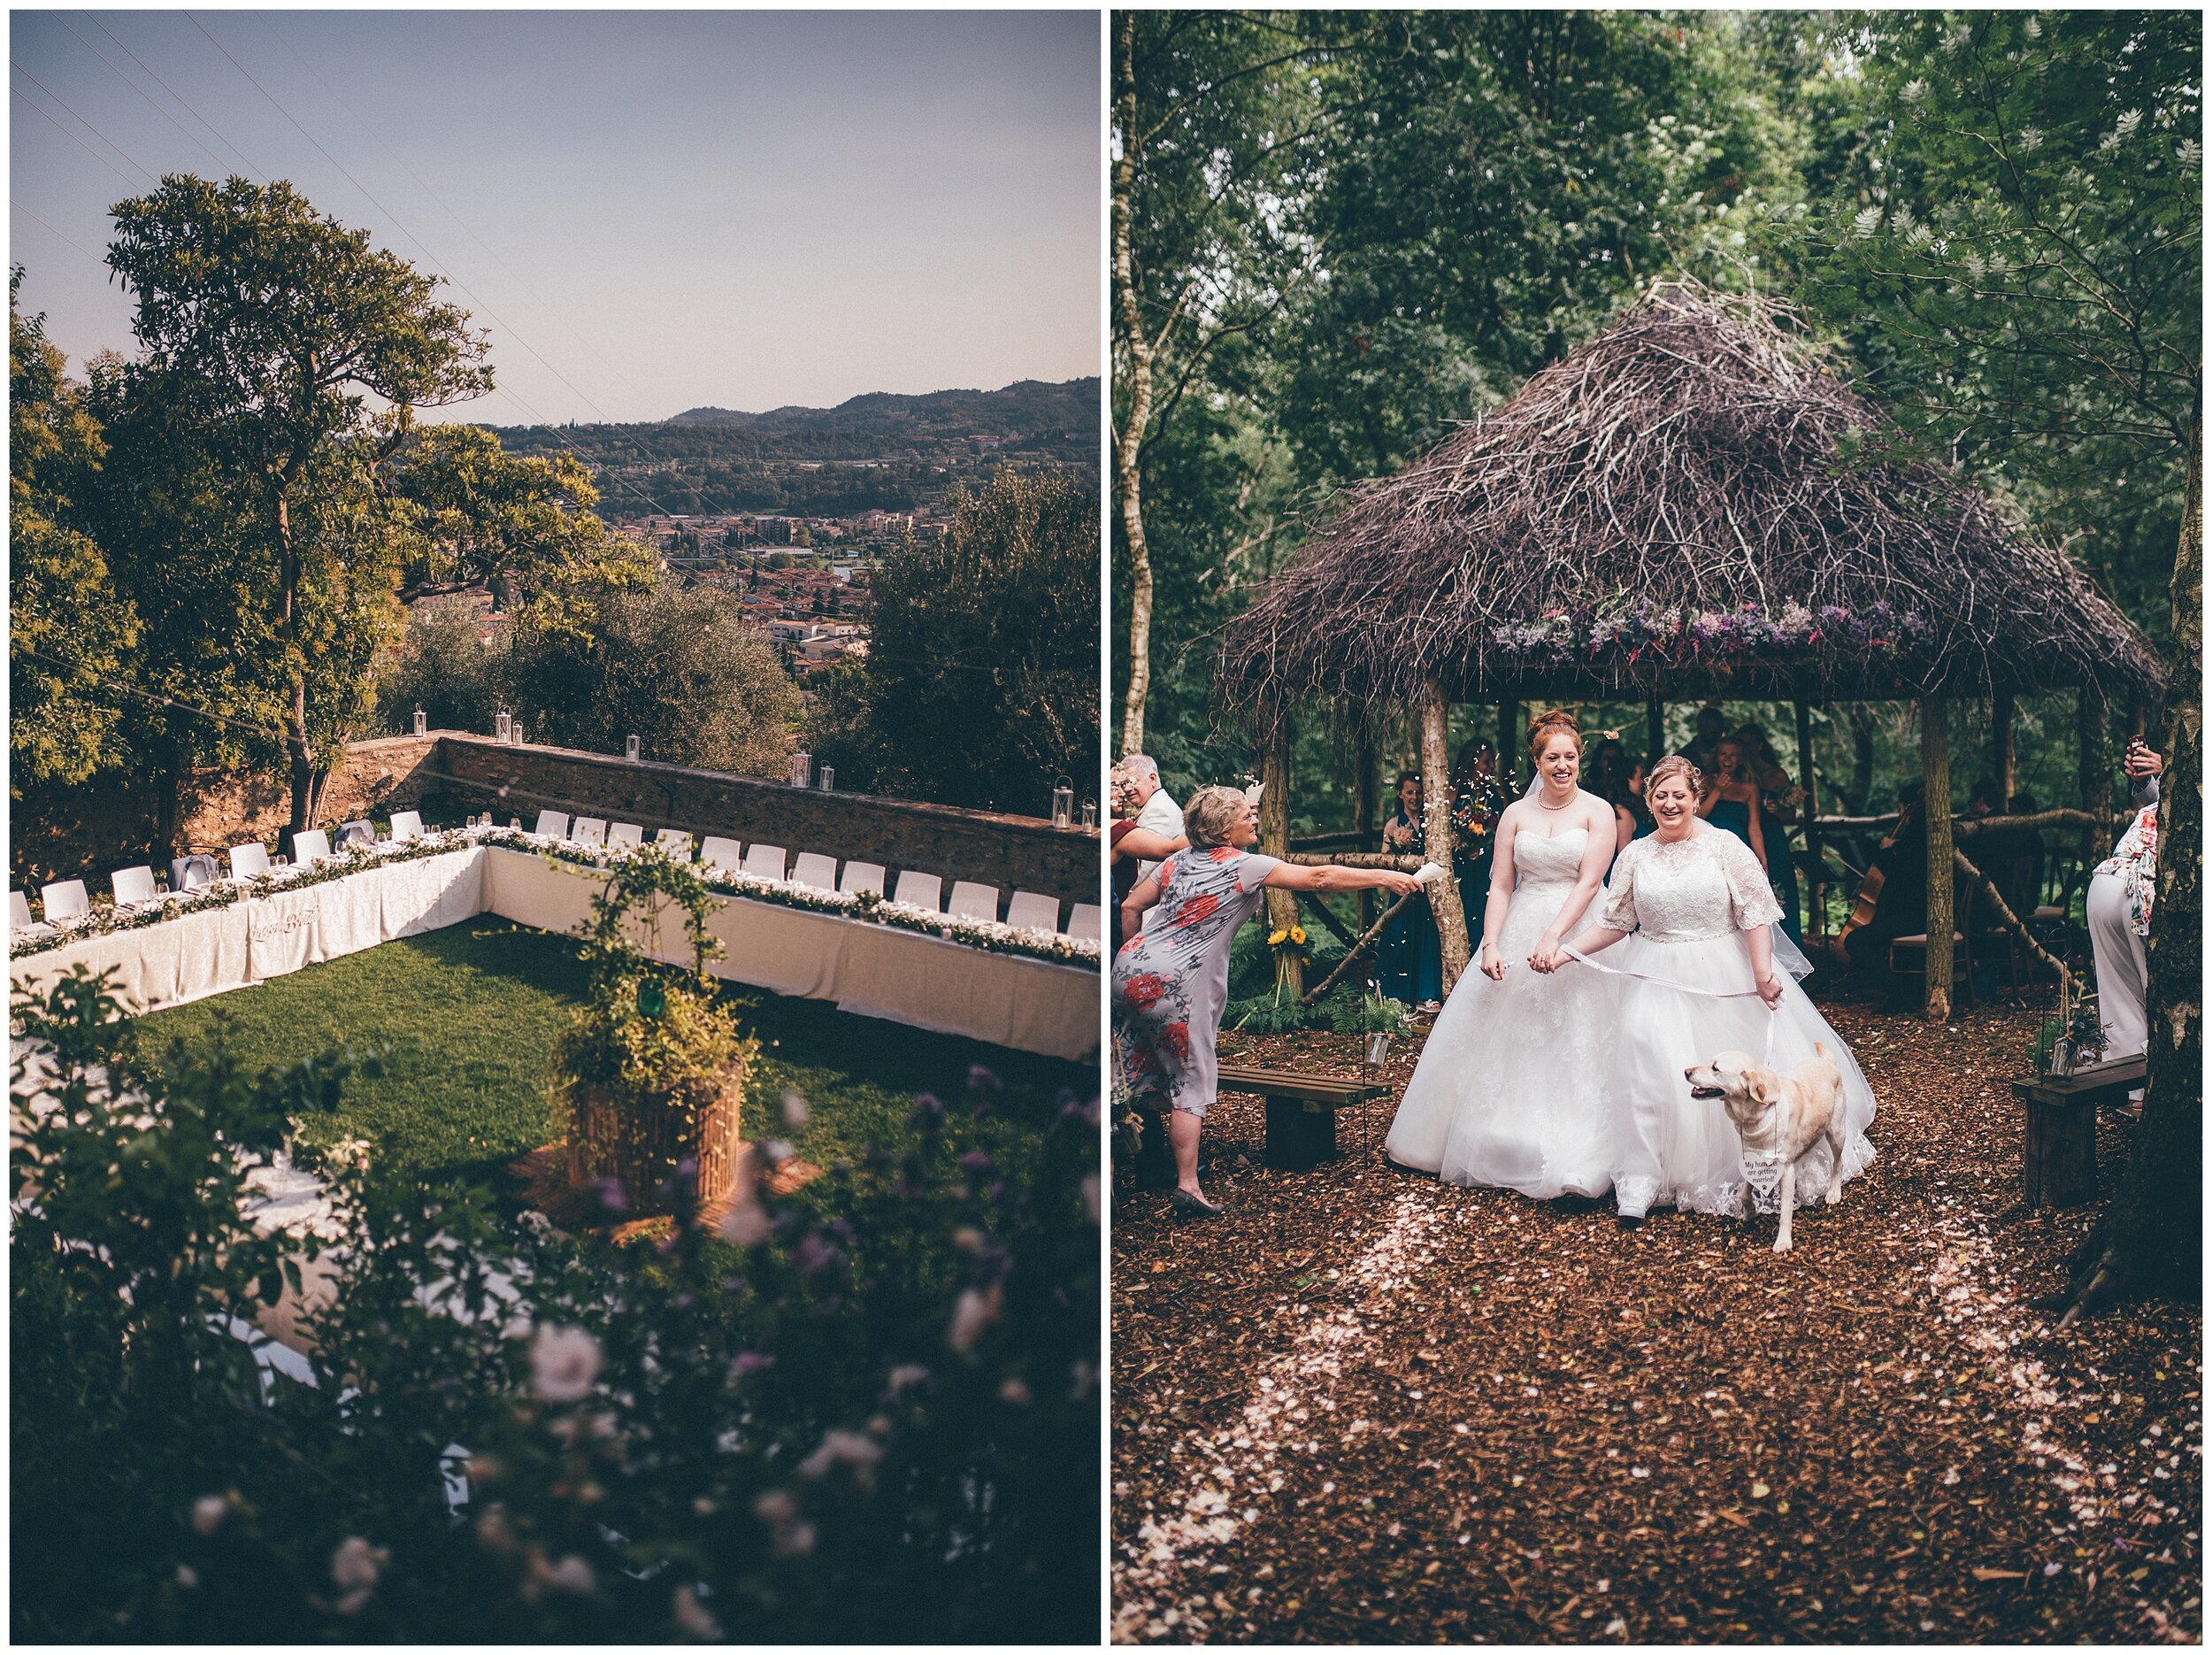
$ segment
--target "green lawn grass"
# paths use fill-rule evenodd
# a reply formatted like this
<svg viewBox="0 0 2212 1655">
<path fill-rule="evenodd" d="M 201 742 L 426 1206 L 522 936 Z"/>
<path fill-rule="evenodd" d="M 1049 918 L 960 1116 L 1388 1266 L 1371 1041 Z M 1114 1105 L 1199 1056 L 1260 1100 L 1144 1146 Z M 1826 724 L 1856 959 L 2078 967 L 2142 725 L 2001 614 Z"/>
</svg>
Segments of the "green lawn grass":
<svg viewBox="0 0 2212 1655">
<path fill-rule="evenodd" d="M 583 999 L 585 978 L 573 940 L 487 919 L 389 944 L 143 1020 L 146 1036 L 203 1048 L 221 1032 L 235 1055 L 254 1065 L 287 1063 L 338 1045 L 384 1050 L 381 1075 L 349 1080 L 336 1114 L 302 1121 L 301 1140 L 310 1150 L 344 1136 L 367 1140 L 388 1162 L 433 1175 L 486 1176 L 559 1135 L 563 1123 L 552 1095 L 549 1056 L 559 1030 Z M 956 1106 L 967 1095 L 970 1066 L 983 1064 L 1004 1082 L 987 1128 L 955 1107 L 947 1134 L 1002 1153 L 1052 1124 L 1065 1090 L 1091 1097 L 1096 1083 L 1087 1068 L 837 1012 L 832 1005 L 733 987 L 725 993 L 761 1049 L 749 1079 L 741 1126 L 746 1136 L 784 1138 L 817 1166 L 859 1158 L 869 1143 L 896 1150 L 910 1140 L 913 1094 L 931 1091 Z M 782 1098 L 789 1091 L 806 1100 L 807 1122 L 796 1130 L 787 1125 Z"/>
</svg>

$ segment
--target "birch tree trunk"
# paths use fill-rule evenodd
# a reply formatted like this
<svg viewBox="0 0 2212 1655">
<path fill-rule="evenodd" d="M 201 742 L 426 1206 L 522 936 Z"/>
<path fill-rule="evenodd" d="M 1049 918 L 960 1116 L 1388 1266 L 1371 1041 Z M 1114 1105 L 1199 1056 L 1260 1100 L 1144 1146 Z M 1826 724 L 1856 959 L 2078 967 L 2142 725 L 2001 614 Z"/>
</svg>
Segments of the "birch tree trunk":
<svg viewBox="0 0 2212 1655">
<path fill-rule="evenodd" d="M 1116 70 L 1117 110 L 1123 136 L 1122 151 L 1114 165 L 1112 204 L 1113 266 L 1117 327 L 1125 359 L 1126 412 L 1115 434 L 1116 482 L 1130 567 L 1130 674 L 1125 699 L 1121 750 L 1124 755 L 1142 751 L 1149 674 L 1149 635 L 1153 602 L 1153 584 L 1141 510 L 1140 458 L 1153 398 L 1151 352 L 1139 301 L 1133 247 L 1133 196 L 1135 169 L 1137 102 L 1133 54 L 1134 15 L 1125 11 L 1120 18 Z"/>
<path fill-rule="evenodd" d="M 1448 745 L 1448 704 L 1441 681 L 1431 679 L 1424 682 L 1420 718 L 1426 857 L 1444 870 L 1446 874 L 1425 887 L 1439 933 L 1444 995 L 1448 996 L 1469 962 L 1469 939 L 1454 868 L 1451 812 L 1453 799 Z"/>
</svg>

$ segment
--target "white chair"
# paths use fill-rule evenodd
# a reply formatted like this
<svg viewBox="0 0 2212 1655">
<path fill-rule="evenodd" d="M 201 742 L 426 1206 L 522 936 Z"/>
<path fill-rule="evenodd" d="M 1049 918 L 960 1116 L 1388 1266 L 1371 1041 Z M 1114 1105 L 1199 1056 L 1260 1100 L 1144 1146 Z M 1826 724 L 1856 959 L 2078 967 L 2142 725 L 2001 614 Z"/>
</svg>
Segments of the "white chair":
<svg viewBox="0 0 2212 1655">
<path fill-rule="evenodd" d="M 1077 904 L 1072 906 L 1065 934 L 1072 939 L 1102 940 L 1102 907 L 1097 904 Z"/>
<path fill-rule="evenodd" d="M 1011 928 L 1051 933 L 1057 930 L 1058 898 L 1017 889 L 1011 897 L 1005 922 Z"/>
<path fill-rule="evenodd" d="M 311 866 L 323 860 L 330 859 L 332 855 L 327 835 L 324 830 L 303 830 L 294 835 L 293 860 L 300 866 Z"/>
<path fill-rule="evenodd" d="M 742 870 L 746 874 L 779 881 L 784 879 L 787 852 L 784 847 L 757 843 L 748 849 L 743 858 Z"/>
<path fill-rule="evenodd" d="M 89 912 L 89 900 L 85 882 L 81 880 L 70 880 L 45 885 L 42 889 L 42 911 L 45 920 L 50 923 L 83 915 Z"/>
<path fill-rule="evenodd" d="M 540 810 L 534 830 L 536 835 L 566 837 L 569 828 L 569 818 L 565 812 L 549 810 Z"/>
<path fill-rule="evenodd" d="M 419 811 L 394 811 L 390 817 L 390 833 L 393 842 L 401 842 L 423 835 L 424 826 Z"/>
<path fill-rule="evenodd" d="M 231 868 L 230 878 L 239 880 L 269 873 L 271 865 L 268 852 L 264 845 L 257 843 L 234 847 L 227 852 Z"/>
<path fill-rule="evenodd" d="M 933 912 L 941 911 L 942 904 L 942 881 L 939 875 L 906 870 L 900 874 L 894 890 L 894 900 L 925 908 Z"/>
<path fill-rule="evenodd" d="M 882 865 L 849 861 L 845 866 L 838 889 L 845 894 L 872 893 L 880 897 L 885 891 L 885 869 Z"/>
<path fill-rule="evenodd" d="M 341 853 L 355 843 L 372 845 L 376 842 L 376 832 L 373 822 L 366 819 L 357 819 L 341 825 L 336 831 L 334 848 Z M 395 817 L 394 843 L 415 835 L 403 835 L 397 831 L 397 817 Z M 418 818 L 416 833 L 419 834 L 419 822 Z"/>
<path fill-rule="evenodd" d="M 24 928 L 34 924 L 26 893 L 18 889 L 8 892 L 11 930 Z"/>
<path fill-rule="evenodd" d="M 801 852 L 795 859 L 790 876 L 793 882 L 827 891 L 836 890 L 836 858 L 820 853 Z"/>
<path fill-rule="evenodd" d="M 703 865 L 714 866 L 729 873 L 739 873 L 742 867 L 741 847 L 737 840 L 709 835 L 703 839 L 699 858 Z"/>
<path fill-rule="evenodd" d="M 607 835 L 607 822 L 603 819 L 579 817 L 572 823 L 567 837 L 572 841 L 593 846 L 600 846 L 605 844 Z"/>
<path fill-rule="evenodd" d="M 956 881 L 946 912 L 952 916 L 991 921 L 996 921 L 998 904 L 998 888 L 972 881 Z"/>
<path fill-rule="evenodd" d="M 200 853 L 172 859 L 172 891 L 181 892 L 204 888 L 217 883 L 221 877 L 219 866 L 211 854 Z"/>
<path fill-rule="evenodd" d="M 634 847 L 641 845 L 643 838 L 643 828 L 639 825 L 618 822 L 611 824 L 607 831 L 606 843 L 610 847 L 619 844 Z"/>
<path fill-rule="evenodd" d="M 114 871 L 111 880 L 113 898 L 119 906 L 154 901 L 157 896 L 154 874 L 150 866 L 142 866 Z"/>
<path fill-rule="evenodd" d="M 692 838 L 689 834 L 682 830 L 663 828 L 656 832 L 655 843 L 667 851 L 670 855 L 679 861 L 689 862 L 693 858 Z"/>
</svg>

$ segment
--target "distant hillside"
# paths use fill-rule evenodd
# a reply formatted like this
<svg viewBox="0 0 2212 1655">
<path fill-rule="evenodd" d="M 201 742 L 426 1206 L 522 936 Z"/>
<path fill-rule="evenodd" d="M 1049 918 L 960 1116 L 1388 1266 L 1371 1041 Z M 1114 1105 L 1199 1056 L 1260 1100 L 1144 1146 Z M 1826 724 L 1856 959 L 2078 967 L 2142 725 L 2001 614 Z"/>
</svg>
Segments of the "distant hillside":
<svg viewBox="0 0 2212 1655">
<path fill-rule="evenodd" d="M 575 452 L 600 479 L 602 514 L 617 519 L 655 509 L 678 513 L 755 512 L 841 516 L 869 510 L 902 511 L 935 501 L 954 486 L 981 482 L 1002 462 L 1035 469 L 1077 469 L 1094 476 L 1099 443 L 1099 379 L 1091 377 L 1056 384 L 1025 380 L 995 391 L 949 390 L 918 396 L 864 395 L 829 410 L 784 406 L 761 414 L 702 406 L 660 422 L 495 427 L 504 447 L 515 453 Z"/>
</svg>

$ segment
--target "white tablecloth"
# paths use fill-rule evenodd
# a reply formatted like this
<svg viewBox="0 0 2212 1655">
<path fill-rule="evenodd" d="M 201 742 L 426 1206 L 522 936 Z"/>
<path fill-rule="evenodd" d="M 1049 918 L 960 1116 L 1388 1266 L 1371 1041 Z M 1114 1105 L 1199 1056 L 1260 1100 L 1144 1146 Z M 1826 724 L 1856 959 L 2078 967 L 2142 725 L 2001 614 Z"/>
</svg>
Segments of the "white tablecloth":
<svg viewBox="0 0 2212 1655">
<path fill-rule="evenodd" d="M 123 1001 L 137 1012 L 179 1005 L 489 912 L 549 931 L 572 933 L 585 923 L 603 874 L 500 846 L 473 846 L 103 936 L 11 961 L 12 989 L 37 991 L 80 964 L 116 972 Z M 718 898 L 709 926 L 726 953 L 710 966 L 717 976 L 783 994 L 833 1001 L 843 1010 L 1043 1055 L 1081 1060 L 1096 1051 L 1102 976 L 1095 969 L 985 951 L 879 924 L 742 898 Z M 632 923 L 632 940 L 664 960 L 687 959 L 680 925 L 666 918 Z"/>
</svg>

